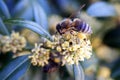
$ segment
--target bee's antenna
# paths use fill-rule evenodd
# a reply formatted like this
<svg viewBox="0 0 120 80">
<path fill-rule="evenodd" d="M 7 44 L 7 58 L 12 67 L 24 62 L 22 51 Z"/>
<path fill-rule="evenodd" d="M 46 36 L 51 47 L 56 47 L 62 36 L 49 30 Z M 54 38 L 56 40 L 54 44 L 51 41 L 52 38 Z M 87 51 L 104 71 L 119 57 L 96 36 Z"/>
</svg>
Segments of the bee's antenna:
<svg viewBox="0 0 120 80">
<path fill-rule="evenodd" d="M 79 8 L 80 9 L 71 14 L 68 18 L 73 18 L 78 12 L 79 11 L 83 10 L 81 9 L 85 7 L 85 4 L 84 4 Z"/>
</svg>

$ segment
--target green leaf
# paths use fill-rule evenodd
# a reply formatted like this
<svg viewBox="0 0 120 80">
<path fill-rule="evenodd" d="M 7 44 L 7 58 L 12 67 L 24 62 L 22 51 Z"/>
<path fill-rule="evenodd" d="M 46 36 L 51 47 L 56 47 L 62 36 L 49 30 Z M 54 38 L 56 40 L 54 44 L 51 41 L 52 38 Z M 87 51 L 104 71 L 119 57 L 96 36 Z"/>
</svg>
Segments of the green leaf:
<svg viewBox="0 0 120 80">
<path fill-rule="evenodd" d="M 47 16 L 43 9 L 37 2 L 33 2 L 33 10 L 35 21 L 43 27 L 44 27 L 44 29 L 48 30 L 48 25 Z"/>
<path fill-rule="evenodd" d="M 48 33 L 49 32 L 44 29 L 38 24 L 34 22 L 26 20 L 14 19 L 9 19 L 4 21 L 6 22 L 4 23 L 10 24 L 14 24 L 15 25 L 24 27 L 29 29 L 37 33 L 42 36 L 46 37 L 52 40 L 52 38 L 50 34 Z"/>
<path fill-rule="evenodd" d="M 32 7 L 30 2 L 33 0 L 19 0 L 15 6 L 12 12 L 12 16 L 14 17 L 18 17 L 23 18 L 29 20 L 31 20 L 33 17 L 33 13 L 32 15 L 33 11 L 32 13 Z"/>
<path fill-rule="evenodd" d="M 75 80 L 84 80 L 84 73 L 82 68 L 80 64 L 76 65 L 75 63 L 73 66 L 73 68 Z"/>
<path fill-rule="evenodd" d="M 1 17 L 10 18 L 10 14 L 8 9 L 6 5 L 3 0 L 0 0 L 0 15 Z"/>
<path fill-rule="evenodd" d="M 72 71 L 73 67 L 72 65 L 67 65 L 66 63 L 65 67 L 66 66 L 68 72 L 72 77 L 73 75 L 73 69 Z"/>
<path fill-rule="evenodd" d="M 25 75 L 24 74 L 28 69 L 30 65 L 30 62 L 28 58 L 28 55 L 24 55 L 26 56 L 22 56 L 14 59 L 0 72 L 0 80 L 18 80 L 21 76 Z"/>
<path fill-rule="evenodd" d="M 0 19 L 0 33 L 4 34 L 5 35 L 9 35 L 9 34 L 8 30 L 4 24 L 1 18 Z"/>
</svg>

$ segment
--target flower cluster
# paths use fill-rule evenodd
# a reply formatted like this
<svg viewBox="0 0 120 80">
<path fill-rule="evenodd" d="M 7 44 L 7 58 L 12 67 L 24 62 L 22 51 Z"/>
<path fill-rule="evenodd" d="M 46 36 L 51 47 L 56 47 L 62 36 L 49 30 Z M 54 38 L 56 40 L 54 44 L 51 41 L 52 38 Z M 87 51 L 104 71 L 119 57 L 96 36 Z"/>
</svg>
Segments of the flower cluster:
<svg viewBox="0 0 120 80">
<path fill-rule="evenodd" d="M 26 45 L 26 40 L 23 36 L 19 36 L 21 35 L 17 32 L 14 32 L 14 30 L 10 36 L 3 36 L 0 38 L 1 48 L 2 52 L 5 53 L 11 51 L 14 53 L 18 52 L 16 51 L 21 51 Z"/>
<path fill-rule="evenodd" d="M 91 57 L 92 53 L 92 49 L 90 41 L 88 38 L 87 34 L 81 33 L 82 32 L 72 31 L 68 31 L 64 34 L 60 35 L 61 34 L 56 34 L 51 37 L 53 37 L 53 41 L 47 40 L 49 39 L 44 39 L 43 44 L 42 42 L 39 46 L 35 45 L 35 47 L 32 51 L 33 54 L 30 56 L 29 56 L 31 59 L 31 63 L 34 65 L 44 66 L 48 64 L 49 64 L 49 60 L 55 61 L 54 62 L 62 65 L 62 66 L 66 64 L 70 64 L 68 65 L 74 64 L 78 64 L 80 60 L 81 61 L 84 61 L 84 59 L 89 59 Z"/>
<path fill-rule="evenodd" d="M 49 57 L 50 51 L 51 50 L 40 47 L 43 45 L 41 44 L 39 45 L 35 44 L 35 48 L 31 51 L 34 53 L 31 57 L 30 55 L 29 58 L 32 58 L 31 63 L 34 65 L 45 66 L 43 65 L 48 64 Z"/>
</svg>

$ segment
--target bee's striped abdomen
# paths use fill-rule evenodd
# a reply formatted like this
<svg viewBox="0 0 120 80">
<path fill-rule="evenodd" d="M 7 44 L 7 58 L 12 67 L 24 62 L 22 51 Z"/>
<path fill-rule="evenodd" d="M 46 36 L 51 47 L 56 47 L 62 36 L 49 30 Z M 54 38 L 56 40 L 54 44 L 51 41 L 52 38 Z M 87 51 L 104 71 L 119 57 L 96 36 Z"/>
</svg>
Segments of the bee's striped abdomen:
<svg viewBox="0 0 120 80">
<path fill-rule="evenodd" d="M 91 34 L 92 32 L 91 28 L 88 24 L 83 21 L 82 21 L 79 19 L 75 19 L 74 22 L 74 26 L 76 31 L 83 32 L 84 33 Z"/>
<path fill-rule="evenodd" d="M 91 34 L 92 32 L 91 27 L 86 23 L 80 19 L 76 18 L 72 21 L 71 19 L 65 19 L 59 23 L 58 23 L 56 27 L 57 31 L 61 34 L 63 34 L 68 31 L 73 30 L 80 32 L 87 33 L 87 34 Z"/>
<path fill-rule="evenodd" d="M 81 27 L 81 30 L 79 31 L 86 33 L 91 34 L 92 32 L 91 28 L 87 23 L 83 22 L 82 23 L 79 27 Z"/>
</svg>

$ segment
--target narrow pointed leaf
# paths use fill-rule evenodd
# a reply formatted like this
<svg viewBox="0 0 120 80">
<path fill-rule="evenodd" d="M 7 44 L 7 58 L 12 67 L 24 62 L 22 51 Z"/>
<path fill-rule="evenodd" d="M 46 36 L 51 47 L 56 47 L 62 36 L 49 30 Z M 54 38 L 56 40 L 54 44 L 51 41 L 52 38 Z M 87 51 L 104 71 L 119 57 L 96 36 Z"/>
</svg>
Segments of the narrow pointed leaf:
<svg viewBox="0 0 120 80">
<path fill-rule="evenodd" d="M 33 10 L 35 21 L 43 27 L 44 29 L 48 30 L 48 23 L 46 14 L 42 8 L 37 2 L 33 2 Z"/>
<path fill-rule="evenodd" d="M 0 80 L 17 80 L 22 76 L 23 76 L 26 71 L 27 71 L 29 66 L 30 66 L 30 62 L 28 58 L 28 55 L 24 55 L 26 56 L 22 56 L 14 59 L 0 72 Z"/>
<path fill-rule="evenodd" d="M 16 14 L 22 12 L 26 9 L 27 9 L 27 8 L 29 5 L 28 0 L 20 0 L 20 2 L 19 0 L 17 4 L 16 4 L 14 9 L 13 10 L 13 14 Z"/>
<path fill-rule="evenodd" d="M 91 5 L 87 10 L 87 12 L 90 16 L 97 17 L 105 17 L 116 16 L 116 12 L 114 6 L 113 5 L 103 1 L 100 1 L 96 2 L 92 4 Z"/>
<path fill-rule="evenodd" d="M 15 6 L 16 2 L 14 0 L 10 1 L 12 0 L 4 0 L 6 5 L 8 6 L 8 9 L 10 13 L 10 15 L 12 11 Z"/>
<path fill-rule="evenodd" d="M 75 80 L 84 80 L 84 73 L 82 68 L 80 64 L 78 65 L 74 64 L 73 67 L 74 74 Z"/>
<path fill-rule="evenodd" d="M 16 16 L 27 20 L 32 20 L 33 19 L 33 15 L 32 6 L 30 6 L 21 14 Z"/>
<path fill-rule="evenodd" d="M 73 67 L 72 65 L 67 65 L 66 63 L 66 67 L 68 72 L 72 77 L 73 75 L 73 69 L 72 71 Z"/>
<path fill-rule="evenodd" d="M 10 18 L 10 14 L 8 9 L 6 5 L 3 0 L 0 0 L 0 15 L 1 17 Z"/>
<path fill-rule="evenodd" d="M 15 7 L 12 12 L 12 15 L 16 17 L 17 16 L 21 15 L 22 14 L 26 11 L 29 6 L 30 5 L 28 0 L 20 0 L 15 6 Z"/>
<path fill-rule="evenodd" d="M 3 22 L 1 18 L 0 19 L 0 33 L 5 35 L 9 35 L 8 29 L 6 27 Z"/>
<path fill-rule="evenodd" d="M 50 1 L 44 0 L 36 0 L 40 3 L 39 4 L 43 9 L 43 11 L 44 9 L 46 13 L 50 13 L 51 12 L 51 8 L 49 2 Z"/>
<path fill-rule="evenodd" d="M 47 31 L 38 24 L 34 22 L 26 20 L 21 20 L 13 19 L 9 19 L 4 21 L 6 22 L 4 23 L 13 24 L 19 26 L 21 26 L 29 29 L 37 33 L 42 36 L 46 37 L 50 39 L 52 38 L 50 34 L 47 32 L 49 31 Z"/>
</svg>

